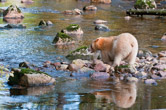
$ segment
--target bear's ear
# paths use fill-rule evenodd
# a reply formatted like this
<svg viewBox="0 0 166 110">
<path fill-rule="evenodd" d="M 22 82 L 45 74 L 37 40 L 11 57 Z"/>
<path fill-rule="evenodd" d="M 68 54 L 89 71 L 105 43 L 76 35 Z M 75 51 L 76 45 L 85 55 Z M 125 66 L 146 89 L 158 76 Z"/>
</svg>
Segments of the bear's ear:
<svg viewBox="0 0 166 110">
<path fill-rule="evenodd" d="M 99 40 L 99 38 L 98 38 L 93 42 L 98 42 Z"/>
</svg>

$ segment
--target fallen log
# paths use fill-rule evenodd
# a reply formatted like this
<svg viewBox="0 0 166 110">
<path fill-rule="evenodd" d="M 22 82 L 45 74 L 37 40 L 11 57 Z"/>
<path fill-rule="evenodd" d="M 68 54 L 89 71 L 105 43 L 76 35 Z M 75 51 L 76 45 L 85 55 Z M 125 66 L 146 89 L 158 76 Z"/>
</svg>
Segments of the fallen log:
<svg viewBox="0 0 166 110">
<path fill-rule="evenodd" d="M 126 11 L 126 14 L 130 16 L 133 15 L 138 15 L 136 16 L 142 15 L 140 16 L 147 15 L 155 15 L 162 16 L 166 16 L 166 9 L 130 9 Z"/>
</svg>

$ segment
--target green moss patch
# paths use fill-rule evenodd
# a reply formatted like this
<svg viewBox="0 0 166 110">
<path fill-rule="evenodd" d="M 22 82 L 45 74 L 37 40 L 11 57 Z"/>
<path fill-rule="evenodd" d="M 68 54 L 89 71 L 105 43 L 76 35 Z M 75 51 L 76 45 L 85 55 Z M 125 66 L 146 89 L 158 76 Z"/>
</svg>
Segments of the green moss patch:
<svg viewBox="0 0 166 110">
<path fill-rule="evenodd" d="M 134 6 L 136 8 L 141 9 L 145 9 L 148 5 L 148 8 L 153 9 L 151 8 L 155 8 L 154 4 L 151 4 L 156 1 L 152 0 L 137 0 Z"/>
<path fill-rule="evenodd" d="M 75 50 L 70 52 L 70 54 L 72 54 L 76 52 L 80 52 L 84 51 L 89 47 L 85 46 L 82 46 L 80 47 Z"/>
<path fill-rule="evenodd" d="M 79 29 L 81 27 L 77 24 L 70 24 L 67 28 L 66 26 L 66 30 L 69 31 L 75 31 Z"/>
<path fill-rule="evenodd" d="M 60 38 L 65 41 L 66 39 L 71 40 L 73 40 L 71 39 L 73 38 L 68 35 L 62 32 L 58 32 L 56 36 L 53 41 L 53 43 L 57 43 L 59 39 Z"/>
</svg>

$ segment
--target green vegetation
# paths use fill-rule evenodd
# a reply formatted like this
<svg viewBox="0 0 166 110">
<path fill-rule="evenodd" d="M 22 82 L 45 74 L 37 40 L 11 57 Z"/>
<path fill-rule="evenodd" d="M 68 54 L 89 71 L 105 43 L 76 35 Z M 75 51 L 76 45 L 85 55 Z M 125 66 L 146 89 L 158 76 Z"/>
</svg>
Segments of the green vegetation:
<svg viewBox="0 0 166 110">
<path fill-rule="evenodd" d="M 117 67 L 118 69 L 125 68 L 129 68 L 129 65 L 121 65 Z"/>
<path fill-rule="evenodd" d="M 85 46 L 82 46 L 80 47 L 75 50 L 70 52 L 70 54 L 72 54 L 76 52 L 81 52 L 87 49 L 89 47 Z"/>
<path fill-rule="evenodd" d="M 62 32 L 58 32 L 56 36 L 53 41 L 53 43 L 57 43 L 59 40 L 59 38 L 63 40 L 64 42 L 65 39 L 72 40 L 72 39 L 73 38 L 68 35 Z"/>
<path fill-rule="evenodd" d="M 67 28 L 66 26 L 67 31 L 74 31 L 80 28 L 81 27 L 77 24 L 70 24 Z"/>
<path fill-rule="evenodd" d="M 155 5 L 153 3 L 156 1 L 152 0 L 137 0 L 134 6 L 137 10 L 137 8 L 140 9 L 146 9 L 146 8 L 150 9 L 155 8 Z"/>
</svg>

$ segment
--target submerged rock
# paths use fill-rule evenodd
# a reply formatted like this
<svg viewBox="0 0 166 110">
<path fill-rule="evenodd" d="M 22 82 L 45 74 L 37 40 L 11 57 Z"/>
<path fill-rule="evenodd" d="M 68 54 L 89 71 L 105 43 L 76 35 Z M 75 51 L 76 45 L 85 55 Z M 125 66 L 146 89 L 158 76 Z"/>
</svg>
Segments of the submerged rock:
<svg viewBox="0 0 166 110">
<path fill-rule="evenodd" d="M 40 20 L 42 21 L 40 21 L 38 26 L 50 26 L 54 24 L 50 21 Z"/>
<path fill-rule="evenodd" d="M 72 10 L 66 10 L 62 13 L 69 15 L 82 15 L 83 13 L 83 11 L 79 9 L 76 9 Z"/>
<path fill-rule="evenodd" d="M 146 84 L 151 84 L 149 85 L 153 84 L 151 85 L 157 85 L 157 82 L 153 79 L 147 79 L 143 82 Z"/>
<path fill-rule="evenodd" d="M 75 42 L 73 39 L 73 38 L 66 34 L 61 32 L 58 32 L 56 36 L 53 41 L 53 44 L 59 45 L 63 45 L 74 44 Z"/>
<path fill-rule="evenodd" d="M 83 10 L 86 11 L 96 11 L 97 9 L 98 8 L 93 5 L 91 5 L 83 7 Z"/>
<path fill-rule="evenodd" d="M 31 69 L 25 68 L 21 68 L 23 69 L 11 69 L 15 72 L 14 73 L 13 72 L 14 76 L 10 76 L 8 82 L 9 85 L 19 85 L 27 87 L 30 86 L 46 85 L 53 84 L 55 81 L 56 80 L 47 74 L 43 72 L 37 71 Z"/>
<path fill-rule="evenodd" d="M 134 6 L 135 9 L 156 9 L 157 7 L 155 0 L 136 0 L 136 2 Z"/>
<path fill-rule="evenodd" d="M 111 3 L 112 0 L 91 0 L 92 3 L 103 3 L 107 4 Z"/>
<path fill-rule="evenodd" d="M 15 5 L 12 5 L 6 9 L 3 13 L 3 17 L 5 18 L 12 19 L 19 19 L 17 18 L 21 19 L 25 17 L 24 16 L 20 9 Z"/>
<path fill-rule="evenodd" d="M 2 27 L 0 27 L 0 29 L 10 29 L 18 28 L 22 29 L 27 27 L 23 24 L 7 24 L 6 26 Z"/>
<path fill-rule="evenodd" d="M 64 29 L 60 32 L 62 32 L 68 35 L 82 35 L 83 34 L 83 30 L 81 28 L 78 24 L 71 24 L 67 27 L 65 28 L 67 29 Z"/>
<path fill-rule="evenodd" d="M 110 31 L 109 27 L 103 24 L 98 24 L 95 26 L 95 30 L 104 31 L 106 32 Z"/>
</svg>

